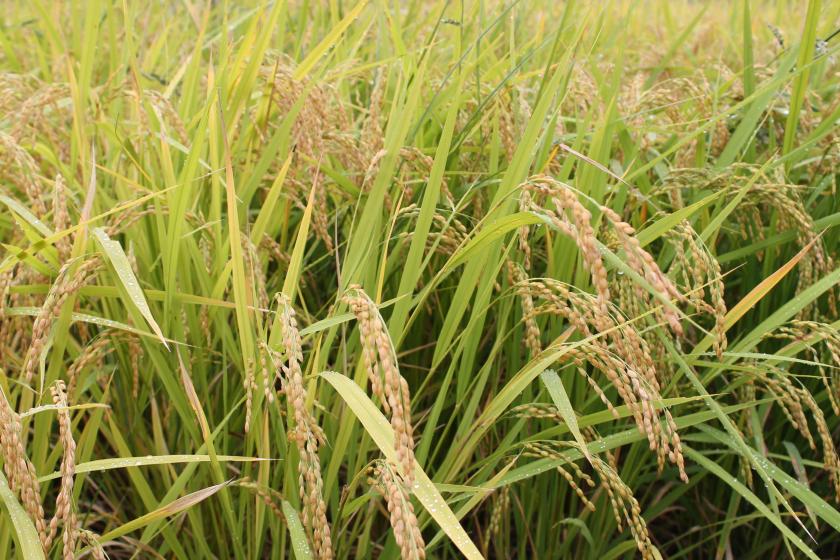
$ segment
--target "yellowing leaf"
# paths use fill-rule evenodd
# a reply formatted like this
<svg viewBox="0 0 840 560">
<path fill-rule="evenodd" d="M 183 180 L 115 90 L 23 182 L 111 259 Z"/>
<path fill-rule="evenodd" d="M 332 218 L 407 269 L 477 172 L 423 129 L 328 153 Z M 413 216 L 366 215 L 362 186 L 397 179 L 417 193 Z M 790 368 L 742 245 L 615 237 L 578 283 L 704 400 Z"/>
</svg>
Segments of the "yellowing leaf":
<svg viewBox="0 0 840 560">
<path fill-rule="evenodd" d="M 129 533 L 141 528 L 157 520 L 170 517 L 187 509 L 214 495 L 230 483 L 224 482 L 189 494 L 175 500 L 164 506 L 131 521 L 103 535 L 99 540 L 103 542 L 115 539 Z"/>
</svg>

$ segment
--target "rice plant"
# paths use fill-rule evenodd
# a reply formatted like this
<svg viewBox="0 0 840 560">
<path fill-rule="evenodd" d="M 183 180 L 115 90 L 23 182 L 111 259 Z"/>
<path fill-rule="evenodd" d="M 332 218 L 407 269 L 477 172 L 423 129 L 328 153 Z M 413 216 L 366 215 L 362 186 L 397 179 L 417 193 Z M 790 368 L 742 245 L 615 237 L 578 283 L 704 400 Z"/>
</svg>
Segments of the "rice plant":
<svg viewBox="0 0 840 560">
<path fill-rule="evenodd" d="M 555 2 L 546 0 L 114 1 L 0 0 L 0 503 L 0 558 L 50 558 L 382 558 L 746 559 L 840 557 L 840 313 L 840 3 L 809 0 Z"/>
</svg>

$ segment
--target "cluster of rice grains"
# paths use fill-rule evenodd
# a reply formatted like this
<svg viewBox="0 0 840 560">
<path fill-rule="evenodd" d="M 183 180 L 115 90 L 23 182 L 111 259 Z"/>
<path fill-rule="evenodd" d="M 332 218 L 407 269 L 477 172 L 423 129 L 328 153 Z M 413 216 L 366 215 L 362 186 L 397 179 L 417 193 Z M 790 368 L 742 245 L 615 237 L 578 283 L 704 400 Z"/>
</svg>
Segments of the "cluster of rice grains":
<svg viewBox="0 0 840 560">
<path fill-rule="evenodd" d="M 662 184 L 654 189 L 651 196 L 664 195 L 674 211 L 683 207 L 683 193 L 693 190 L 723 191 L 728 202 L 738 198 L 738 204 L 732 213 L 732 228 L 739 233 L 743 240 L 754 241 L 763 241 L 768 231 L 790 231 L 795 233 L 798 247 L 811 246 L 797 265 L 797 294 L 801 292 L 835 269 L 834 259 L 829 251 L 803 201 L 804 187 L 787 182 L 780 167 L 770 175 L 757 166 L 749 164 L 734 164 L 721 170 L 696 169 L 672 169 Z M 840 295 L 840 287 L 832 287 L 825 295 L 831 316 L 837 316 L 837 300 Z M 802 315 L 813 315 L 818 307 L 814 304 L 803 310 Z M 757 258 L 763 259 L 765 251 L 758 251 Z M 773 216 L 773 223 L 768 222 L 768 216 Z"/>
<path fill-rule="evenodd" d="M 681 338 L 686 336 L 676 304 L 692 307 L 698 314 L 712 317 L 713 350 L 720 360 L 727 347 L 723 274 L 716 258 L 688 222 L 679 223 L 666 234 L 666 241 L 673 251 L 669 278 L 637 240 L 634 229 L 613 210 L 590 201 L 585 205 L 574 188 L 541 174 L 521 184 L 520 209 L 541 215 L 549 225 L 573 240 L 591 277 L 592 294 L 556 280 L 528 277 L 534 261 L 529 227 L 520 228 L 521 265 L 508 262 L 509 279 L 521 301 L 525 345 L 533 356 L 544 350 L 537 317 L 548 314 L 564 318 L 581 339 L 568 346 L 565 357 L 584 378 L 610 411 L 616 410 L 586 366 L 605 374 L 657 454 L 660 472 L 666 456 L 677 466 L 682 479 L 687 481 L 677 428 L 667 407 L 657 412 L 661 383 L 669 379 L 670 367 L 659 336 L 643 319 L 648 314 Z M 836 267 L 803 203 L 799 187 L 785 183 L 782 176 L 767 177 L 754 166 L 735 165 L 720 172 L 691 169 L 674 169 L 652 195 L 667 194 L 667 205 L 675 210 L 683 208 L 682 193 L 687 189 L 721 190 L 732 200 L 741 188 L 748 191 L 732 215 L 744 239 L 762 239 L 769 226 L 764 218 L 772 208 L 778 228 L 795 232 L 801 246 L 811 246 L 799 265 L 797 292 L 803 291 Z M 836 497 L 840 502 L 840 460 L 824 413 L 810 391 L 796 381 L 788 370 L 771 359 L 751 361 L 744 369 L 749 372 L 739 392 L 741 402 L 755 401 L 757 386 L 774 398 L 791 424 L 815 451 L 818 446 L 809 426 L 814 424 L 821 443 L 824 467 Z M 764 337 L 785 340 L 798 352 L 805 352 L 818 369 L 834 413 L 840 413 L 840 385 L 837 366 L 840 362 L 840 339 L 832 325 L 800 318 Z M 606 452 L 607 462 L 596 456 L 591 462 L 607 493 L 620 528 L 625 518 L 644 558 L 655 557 L 637 501 L 620 478 L 614 456 Z M 583 488 L 595 483 L 561 448 L 576 447 L 577 443 L 551 441 L 525 443 L 525 455 L 563 461 L 556 468 L 588 509 L 594 507 Z M 652 288 L 646 291 L 622 273 L 610 275 L 603 261 L 603 246 L 619 255 L 623 262 Z M 531 418 L 543 418 L 563 422 L 555 407 L 529 403 L 513 409 L 514 414 Z M 830 315 L 836 315 L 837 289 L 831 288 L 825 297 Z M 818 316 L 818 305 L 810 304 L 799 317 Z M 750 468 L 743 462 L 745 480 L 752 481 Z M 741 425 L 749 432 L 753 427 L 745 418 Z M 586 206 L 598 210 L 595 219 Z"/>
<path fill-rule="evenodd" d="M 538 316 L 560 317 L 575 331 L 578 340 L 566 344 L 564 358 L 582 377 L 617 419 L 618 414 L 611 400 L 593 376 L 596 370 L 605 376 L 621 400 L 629 409 L 639 430 L 656 453 L 660 473 L 667 460 L 676 466 L 681 479 L 687 482 L 681 441 L 669 408 L 662 406 L 661 384 L 670 378 L 661 342 L 652 329 L 645 328 L 647 316 L 668 327 L 675 337 L 685 336 L 678 304 L 688 304 L 715 317 L 715 350 L 720 356 L 727 345 L 722 321 L 726 311 L 719 265 L 686 226 L 676 229 L 679 233 L 676 263 L 682 267 L 687 295 L 661 270 L 652 256 L 639 243 L 634 229 L 610 208 L 592 203 L 598 212 L 604 244 L 599 240 L 593 216 L 574 189 L 546 175 L 530 177 L 520 188 L 520 210 L 539 214 L 552 227 L 573 240 L 589 273 L 594 294 L 554 279 L 529 277 L 529 272 L 534 266 L 529 227 L 520 227 L 519 242 L 522 265 L 508 263 L 509 277 L 521 304 L 525 334 L 524 343 L 533 357 L 543 350 Z M 594 455 L 591 464 L 611 504 L 619 531 L 626 521 L 644 559 L 657 557 L 637 500 L 619 475 L 615 457 L 606 451 L 606 460 Z M 525 443 L 525 455 L 563 460 L 556 468 L 588 509 L 595 508 L 584 488 L 596 486 L 594 480 L 565 453 L 578 443 L 552 441 Z M 604 261 L 604 246 L 619 255 L 629 269 L 645 281 L 650 289 L 645 289 L 622 273 L 610 273 Z M 513 409 L 514 414 L 563 422 L 555 407 L 529 403 Z M 711 303 L 704 302 L 703 286 L 708 286 Z"/>
<path fill-rule="evenodd" d="M 40 486 L 34 467 L 26 454 L 24 434 L 20 417 L 12 408 L 4 393 L 0 390 L 0 449 L 9 486 L 20 498 L 21 504 L 33 523 L 45 551 L 49 551 L 56 540 L 60 524 L 62 528 L 62 559 L 73 560 L 79 541 L 92 545 L 93 558 L 104 558 L 104 553 L 99 545 L 95 534 L 82 528 L 78 523 L 73 500 L 74 479 L 76 466 L 76 445 L 72 432 L 72 425 L 65 383 L 59 379 L 49 388 L 58 419 L 59 431 L 59 444 L 63 451 L 59 469 L 60 479 L 59 491 L 54 502 L 54 514 L 50 522 L 46 522 Z"/>
<path fill-rule="evenodd" d="M 55 514 L 47 526 L 44 516 L 44 504 L 50 499 L 42 496 L 34 467 L 26 453 L 26 437 L 20 417 L 4 394 L 0 398 L 0 441 L 4 467 L 11 489 L 18 495 L 24 508 L 34 523 L 45 551 L 50 551 L 61 524 L 62 528 L 62 557 L 66 560 L 75 559 L 75 551 L 80 542 L 90 545 L 93 558 L 104 558 L 104 553 L 94 533 L 81 527 L 77 521 L 73 499 L 73 486 L 76 462 L 75 444 L 68 402 L 77 391 L 79 375 L 91 364 L 98 363 L 113 350 L 113 337 L 102 334 L 84 346 L 66 370 L 67 383 L 60 378 L 49 387 L 58 421 L 59 433 L 58 441 L 63 451 L 60 467 L 60 487 L 54 502 Z M 15 342 L 27 344 L 20 376 L 20 383 L 34 383 L 33 377 L 51 327 L 64 302 L 70 294 L 76 293 L 99 263 L 94 257 L 81 263 L 72 275 L 69 264 L 62 269 L 47 295 L 28 337 L 16 337 Z M 122 336 L 119 338 L 131 338 L 130 347 L 136 344 L 132 337 Z M 5 351 L 17 353 L 14 347 L 7 347 Z M 0 321 L 8 323 L 9 316 Z M 139 367 L 134 363 L 135 375 Z"/>
<path fill-rule="evenodd" d="M 17 142 L 15 138 L 4 132 L 0 131 L 0 162 L 6 171 L 4 175 L 6 179 L 16 185 L 29 201 L 35 215 L 41 218 L 45 217 L 47 213 L 44 190 L 37 178 L 37 163 L 29 153 Z"/>
<path fill-rule="evenodd" d="M 827 473 L 836 502 L 840 502 L 840 456 L 838 456 L 833 437 L 823 411 L 810 391 L 799 385 L 789 372 L 766 361 L 748 363 L 749 374 L 745 384 L 740 390 L 740 395 L 744 400 L 755 399 L 757 389 L 761 389 L 768 396 L 772 397 L 790 424 L 805 439 L 812 450 L 816 450 L 817 446 L 809 426 L 812 422 L 816 427 L 822 445 L 823 467 Z M 742 423 L 747 434 L 754 431 L 745 416 Z M 747 473 L 747 480 L 751 482 L 752 476 Z"/>
<path fill-rule="evenodd" d="M 85 260 L 81 263 L 70 261 L 63 265 L 50 289 L 32 328 L 31 342 L 25 356 L 22 370 L 24 380 L 27 384 L 31 382 L 54 321 L 67 299 L 84 285 L 89 275 L 93 273 L 99 264 L 98 257 Z"/>
<path fill-rule="evenodd" d="M 620 532 L 627 523 L 643 560 L 654 560 L 662 557 L 652 543 L 640 506 L 632 491 L 620 477 L 616 457 L 611 451 L 604 451 L 605 460 L 596 455 L 591 456 L 590 463 L 600 482 L 599 486 L 606 494 L 613 512 L 617 528 Z M 586 495 L 582 484 L 591 489 L 596 487 L 595 481 L 567 454 L 571 450 L 581 451 L 576 442 L 550 441 L 532 441 L 524 444 L 524 456 L 551 460 L 557 471 L 567 482 L 587 509 L 594 512 L 595 507 Z M 589 435 L 594 439 L 594 434 Z"/>
<path fill-rule="evenodd" d="M 273 133 L 273 128 L 285 126 L 283 118 L 291 115 L 295 116 L 291 134 L 298 157 L 294 157 L 287 177 L 289 198 L 300 208 L 304 208 L 310 191 L 314 192 L 315 204 L 321 210 L 312 214 L 312 228 L 330 253 L 334 250 L 333 236 L 329 226 L 328 197 L 329 182 L 318 172 L 319 162 L 327 155 L 334 157 L 348 174 L 361 179 L 380 147 L 376 142 L 381 142 L 381 132 L 378 128 L 379 106 L 381 99 L 381 80 L 373 87 L 371 104 L 369 133 L 361 132 L 363 142 L 359 144 L 348 110 L 330 83 L 328 76 L 316 83 L 310 80 L 295 78 L 295 62 L 282 53 L 271 53 L 259 70 L 260 89 L 267 92 L 264 103 L 255 106 L 254 121 L 265 124 L 257 129 L 262 141 L 268 143 Z M 271 176 L 277 176 L 280 167 L 271 168 Z M 335 189 L 335 196 L 342 196 L 340 189 Z"/>
<path fill-rule="evenodd" d="M 399 371 L 393 345 L 384 322 L 375 304 L 359 286 L 352 286 L 344 299 L 358 321 L 364 362 L 367 369 L 373 393 L 377 396 L 390 419 L 395 437 L 395 445 L 402 477 L 409 485 L 413 482 L 414 470 L 414 443 L 410 409 L 410 396 L 408 384 Z"/>
<path fill-rule="evenodd" d="M 276 372 L 282 372 L 281 380 L 294 420 L 294 427 L 289 435 L 298 448 L 299 491 L 303 507 L 303 522 L 308 531 L 315 553 L 319 559 L 333 558 L 333 552 L 330 528 L 326 515 L 326 506 L 323 496 L 323 483 L 318 448 L 323 442 L 323 434 L 316 421 L 307 408 L 306 396 L 301 365 L 303 358 L 301 337 L 298 329 L 294 311 L 286 294 L 278 294 L 277 299 L 279 305 L 278 322 L 282 343 L 282 353 L 265 348 L 272 356 Z M 272 399 L 273 380 L 264 384 L 267 398 Z"/>
<path fill-rule="evenodd" d="M 714 350 L 717 358 L 721 359 L 728 344 L 724 322 L 727 311 L 724 295 L 724 283 L 719 263 L 699 237 L 697 233 L 687 222 L 683 221 L 668 234 L 668 239 L 676 252 L 672 269 L 678 269 L 688 302 L 696 309 L 714 318 L 713 332 L 714 336 Z M 706 298 L 707 291 L 709 295 L 708 302 Z"/>
<path fill-rule="evenodd" d="M 49 550 L 50 544 L 56 533 L 59 520 L 63 523 L 64 528 L 63 539 L 63 555 L 66 560 L 73 559 L 77 537 L 76 517 L 73 509 L 72 496 L 75 467 L 75 453 L 76 445 L 73 438 L 71 420 L 68 408 L 66 388 L 64 382 L 59 380 L 51 388 L 53 403 L 58 407 L 57 411 L 60 433 L 60 439 L 64 452 L 60 467 L 61 479 L 61 488 L 55 503 L 56 513 L 50 524 L 49 533 L 46 538 L 44 548 Z"/>
<path fill-rule="evenodd" d="M 796 364 L 779 363 L 771 358 L 749 360 L 745 365 L 747 383 L 739 390 L 744 400 L 754 400 L 758 389 L 773 398 L 790 424 L 805 440 L 813 451 L 818 448 L 810 427 L 812 423 L 816 428 L 822 449 L 823 468 L 828 475 L 836 502 L 840 503 L 840 461 L 833 436 L 824 411 L 812 393 L 796 378 L 801 374 L 791 370 Z M 764 341 L 776 340 L 790 343 L 786 348 L 802 355 L 809 365 L 804 370 L 804 375 L 809 375 L 816 366 L 826 390 L 831 409 L 836 416 L 840 413 L 840 333 L 831 325 L 814 321 L 795 320 L 765 335 Z M 752 430 L 751 423 L 744 421 L 743 426 L 748 431 Z"/>
<path fill-rule="evenodd" d="M 20 498 L 21 503 L 34 524 L 42 543 L 46 546 L 47 542 L 47 529 L 40 492 L 40 487 L 35 470 L 26 452 L 20 418 L 7 399 L 4 392 L 0 396 L 0 441 L 5 473 L 10 487 Z"/>
<path fill-rule="evenodd" d="M 689 76 L 674 77 L 661 80 L 646 89 L 647 74 L 639 71 L 622 90 L 620 106 L 627 122 L 632 125 L 629 130 L 639 137 L 635 139 L 641 149 L 652 152 L 659 150 L 675 134 L 683 137 L 694 131 L 698 120 L 709 120 L 724 106 L 731 106 L 742 96 L 734 86 L 722 94 L 710 83 L 704 72 L 696 72 Z M 675 159 L 678 167 L 693 165 L 700 158 L 720 155 L 731 136 L 726 119 L 719 119 L 707 135 L 694 138 L 677 152 Z M 726 65 L 709 61 L 709 65 L 724 79 L 729 79 L 736 84 L 741 84 Z"/>
<path fill-rule="evenodd" d="M 394 434 L 397 464 L 393 466 L 383 459 L 373 469 L 371 478 L 381 490 L 386 499 L 393 529 L 404 558 L 425 558 L 425 551 L 423 541 L 409 497 L 409 490 L 413 487 L 415 464 L 413 430 L 411 418 L 409 385 L 399 371 L 393 345 L 384 322 L 375 304 L 360 287 L 353 285 L 343 299 L 356 318 L 359 328 L 362 355 L 373 392 L 389 415 Z"/>
<path fill-rule="evenodd" d="M 546 314 L 563 317 L 583 340 L 568 347 L 566 355 L 608 408 L 615 413 L 615 409 L 604 392 L 585 369 L 586 364 L 604 374 L 632 413 L 638 427 L 648 440 L 651 449 L 656 451 L 660 472 L 667 458 L 678 467 L 680 478 L 687 481 L 679 436 L 668 408 L 661 407 L 660 380 L 648 343 L 617 306 L 611 303 L 609 279 L 592 223 L 592 216 L 571 188 L 547 176 L 536 176 L 522 185 L 520 208 L 544 215 L 554 227 L 574 240 L 590 273 L 595 294 L 590 294 L 566 283 L 551 279 L 526 278 L 524 272 L 519 272 L 514 288 L 521 297 L 526 324 L 526 343 L 532 352 L 540 350 L 539 330 L 534 318 Z M 608 208 L 600 207 L 601 211 L 614 228 L 627 265 L 646 280 L 659 296 L 667 302 L 680 302 L 685 299 L 636 239 L 632 228 Z M 672 307 L 660 305 L 653 310 L 677 335 L 682 333 L 679 311 Z M 520 247 L 528 246 L 528 229 L 520 230 Z M 525 252 L 526 265 L 530 264 L 529 252 Z M 550 207 L 540 204 L 545 199 Z"/>
<path fill-rule="evenodd" d="M 448 216 L 438 210 L 432 217 L 432 224 L 437 231 L 430 231 L 426 243 L 427 250 L 450 256 L 468 240 L 468 232 L 466 226 L 452 215 Z M 420 207 L 413 203 L 401 208 L 397 216 L 401 219 L 416 220 L 420 213 Z M 400 239 L 410 239 L 414 234 L 414 227 L 398 234 Z"/>
<path fill-rule="evenodd" d="M 394 465 L 385 460 L 378 460 L 368 470 L 368 483 L 385 497 L 391 525 L 393 529 L 396 542 L 400 550 L 402 559 L 413 560 L 421 560 L 425 558 L 425 545 L 404 478 L 398 473 Z"/>
<path fill-rule="evenodd" d="M 506 515 L 510 506 L 511 499 L 510 494 L 511 494 L 510 485 L 506 485 L 498 492 L 494 492 L 493 506 L 491 512 L 490 519 L 484 536 L 485 548 L 489 549 L 490 543 L 496 539 L 502 529 L 503 519 Z"/>
</svg>

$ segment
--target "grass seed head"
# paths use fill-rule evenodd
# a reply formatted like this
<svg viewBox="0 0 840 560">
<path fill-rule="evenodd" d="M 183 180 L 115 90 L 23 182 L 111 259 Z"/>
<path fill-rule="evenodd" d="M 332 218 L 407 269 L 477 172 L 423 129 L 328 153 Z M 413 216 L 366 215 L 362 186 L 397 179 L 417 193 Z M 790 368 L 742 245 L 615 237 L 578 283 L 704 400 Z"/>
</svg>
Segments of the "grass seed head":
<svg viewBox="0 0 840 560">
<path fill-rule="evenodd" d="M 46 547 L 48 540 L 47 526 L 41 501 L 40 487 L 35 469 L 26 453 L 20 419 L 9 403 L 4 392 L 0 390 L 0 450 L 3 458 L 4 468 L 10 487 L 20 498 L 21 504 L 34 524 L 42 544 Z"/>
<path fill-rule="evenodd" d="M 374 467 L 370 478 L 377 490 L 383 494 L 385 498 L 391 524 L 395 538 L 403 559 L 422 560 L 426 557 L 425 545 L 409 494 L 410 487 L 404 477 L 398 474 L 395 467 L 384 460 L 379 460 Z"/>
<path fill-rule="evenodd" d="M 385 324 L 375 304 L 359 286 L 352 286 L 344 298 L 359 323 L 363 357 L 366 365 L 374 394 L 378 396 L 390 418 L 395 435 L 395 445 L 402 473 L 409 485 L 413 483 L 414 469 L 414 442 L 410 406 L 410 397 L 408 384 L 399 371 L 393 346 Z"/>
</svg>

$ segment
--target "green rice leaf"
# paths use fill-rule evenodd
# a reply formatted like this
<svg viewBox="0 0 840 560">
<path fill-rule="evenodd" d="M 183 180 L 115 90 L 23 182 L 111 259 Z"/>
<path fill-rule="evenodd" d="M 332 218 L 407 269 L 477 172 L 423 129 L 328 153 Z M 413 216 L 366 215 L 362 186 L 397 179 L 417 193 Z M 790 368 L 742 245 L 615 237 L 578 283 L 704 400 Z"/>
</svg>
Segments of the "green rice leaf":
<svg viewBox="0 0 840 560">
<path fill-rule="evenodd" d="M 18 555 L 26 560 L 37 560 L 45 558 L 39 535 L 32 521 L 27 514 L 8 485 L 5 475 L 0 471 L 0 497 L 9 520 L 15 532 L 15 537 L 19 548 Z"/>
<path fill-rule="evenodd" d="M 110 238 L 104 228 L 95 228 L 93 232 L 94 236 L 99 243 L 105 256 L 111 264 L 121 285 L 128 297 L 128 303 L 134 307 L 141 314 L 155 334 L 168 350 L 169 345 L 153 315 L 128 259 L 120 244 Z"/>
</svg>

